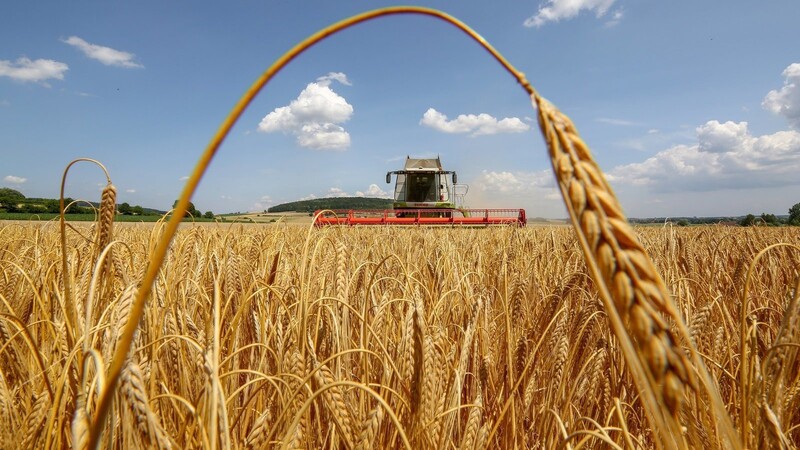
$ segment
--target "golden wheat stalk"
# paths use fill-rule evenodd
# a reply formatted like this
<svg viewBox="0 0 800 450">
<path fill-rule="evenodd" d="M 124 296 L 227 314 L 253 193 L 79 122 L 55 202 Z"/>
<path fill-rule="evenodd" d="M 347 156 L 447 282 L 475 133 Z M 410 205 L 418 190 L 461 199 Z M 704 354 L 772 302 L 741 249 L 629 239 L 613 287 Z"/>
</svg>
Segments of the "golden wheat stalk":
<svg viewBox="0 0 800 450">
<path fill-rule="evenodd" d="M 345 395 L 344 390 L 339 386 L 323 390 L 323 398 L 333 420 L 339 430 L 339 435 L 342 440 L 348 449 L 354 448 L 354 444 L 353 440 L 354 436 L 353 426 L 354 420 L 345 402 Z M 314 360 L 315 370 L 313 376 L 318 389 L 322 389 L 332 384 L 336 381 L 332 373 L 328 367 L 320 364 Z"/>
<path fill-rule="evenodd" d="M 99 254 L 109 243 L 113 234 L 113 225 L 116 212 L 116 197 L 117 193 L 116 188 L 110 181 L 104 188 L 102 192 L 98 220 L 97 232 L 95 242 L 95 252 Z"/>
<path fill-rule="evenodd" d="M 739 443 L 715 385 L 711 382 L 704 364 L 697 354 L 683 320 L 654 265 L 629 225 L 614 194 L 585 144 L 569 119 L 545 100 L 534 94 L 532 99 L 539 112 L 539 124 L 546 141 L 554 171 L 566 205 L 583 249 L 586 261 L 597 283 L 605 309 L 614 331 L 622 346 L 626 360 L 631 367 L 644 405 L 660 443 L 669 448 L 687 447 L 679 420 L 686 390 L 702 388 L 711 401 L 714 411 L 711 416 L 719 419 L 719 432 L 730 446 L 738 449 Z M 685 344 L 689 349 L 692 359 L 685 354 L 667 320 L 676 324 Z M 698 374 L 703 385 L 698 385 Z"/>
<path fill-rule="evenodd" d="M 101 168 L 105 175 L 107 182 L 108 196 L 113 195 L 115 200 L 116 193 L 116 189 L 109 189 L 108 186 L 113 186 L 108 171 L 103 164 L 96 160 L 89 158 L 77 158 L 69 163 L 65 168 L 62 177 L 60 190 L 59 209 L 60 238 L 62 275 L 64 288 L 64 304 L 67 346 L 72 347 L 76 339 L 75 332 L 79 318 L 77 313 L 75 300 L 73 296 L 71 273 L 68 261 L 67 236 L 65 215 L 68 205 L 65 204 L 65 191 L 67 175 L 71 167 L 78 162 L 89 162 L 95 164 Z M 71 377 L 70 382 L 70 387 L 74 390 L 76 386 L 77 380 Z M 81 358 L 77 358 L 76 365 L 78 368 L 82 363 Z"/>
<path fill-rule="evenodd" d="M 515 68 L 480 35 L 458 19 L 435 9 L 419 7 L 400 6 L 377 9 L 348 18 L 323 29 L 305 39 L 275 61 L 253 84 L 238 102 L 212 138 L 191 174 L 178 200 L 175 210 L 153 252 L 131 312 L 131 316 L 123 331 L 121 341 L 108 369 L 108 387 L 99 397 L 97 411 L 92 422 L 92 430 L 90 434 L 90 447 L 94 447 L 99 440 L 111 405 L 111 399 L 133 339 L 133 335 L 143 314 L 145 300 L 150 295 L 153 284 L 164 261 L 168 250 L 190 201 L 211 161 L 230 130 L 261 89 L 285 66 L 298 55 L 325 38 L 357 24 L 384 16 L 404 14 L 424 15 L 442 20 L 460 29 L 485 49 L 508 71 L 516 78 L 527 92 L 532 93 L 532 89 L 522 73 Z M 305 331 L 305 316 L 302 312 L 301 331 Z M 62 237 L 62 248 L 66 254 L 66 246 Z M 67 265 L 64 261 L 64 272 L 67 273 Z M 301 348 L 301 354 L 305 352 L 304 344 Z M 62 235 L 64 229 L 62 214 Z M 66 297 L 70 297 L 68 288 Z M 301 301 L 303 307 L 307 302 Z"/>
<path fill-rule="evenodd" d="M 81 391 L 77 397 L 75 411 L 72 422 L 72 443 L 73 449 L 80 450 L 85 449 L 88 443 L 88 437 L 90 423 L 86 409 L 85 394 Z"/>
</svg>

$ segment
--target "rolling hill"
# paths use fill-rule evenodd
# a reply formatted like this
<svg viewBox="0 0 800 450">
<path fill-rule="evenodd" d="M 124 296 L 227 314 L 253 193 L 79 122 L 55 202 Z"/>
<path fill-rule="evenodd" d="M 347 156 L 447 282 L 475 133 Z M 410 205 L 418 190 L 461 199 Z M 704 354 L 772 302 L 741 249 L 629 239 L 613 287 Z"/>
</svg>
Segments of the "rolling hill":
<svg viewBox="0 0 800 450">
<path fill-rule="evenodd" d="M 269 213 L 282 212 L 310 212 L 322 209 L 390 209 L 392 205 L 392 199 L 386 199 L 363 197 L 338 197 L 334 198 L 322 198 L 298 201 L 280 204 L 267 209 Z"/>
</svg>

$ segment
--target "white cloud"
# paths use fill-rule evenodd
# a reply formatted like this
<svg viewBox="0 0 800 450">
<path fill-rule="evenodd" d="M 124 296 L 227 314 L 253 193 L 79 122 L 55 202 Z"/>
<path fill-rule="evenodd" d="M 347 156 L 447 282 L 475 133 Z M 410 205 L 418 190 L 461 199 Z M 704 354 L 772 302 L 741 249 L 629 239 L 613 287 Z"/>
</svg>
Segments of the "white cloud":
<svg viewBox="0 0 800 450">
<path fill-rule="evenodd" d="M 270 206 L 274 205 L 274 201 L 272 199 L 269 195 L 264 195 L 257 201 L 253 205 L 250 209 L 252 211 L 263 211 L 267 210 Z"/>
<path fill-rule="evenodd" d="M 782 73 L 785 78 L 784 85 L 780 90 L 773 90 L 768 93 L 762 103 L 764 108 L 774 113 L 784 116 L 788 121 L 792 128 L 800 129 L 800 63 L 793 63 L 786 68 Z"/>
<path fill-rule="evenodd" d="M 632 136 L 618 140 L 616 143 L 620 148 L 630 149 L 641 152 L 650 152 L 655 149 L 664 148 L 675 145 L 678 142 L 691 142 L 696 139 L 696 129 L 685 126 L 680 127 L 682 128 L 667 132 L 663 132 L 658 129 L 649 129 L 637 136 Z"/>
<path fill-rule="evenodd" d="M 607 178 L 614 183 L 644 186 L 655 192 L 698 191 L 712 191 L 722 189 L 747 189 L 761 187 L 780 187 L 800 184 L 797 174 L 800 170 L 800 131 L 784 131 L 756 137 L 749 133 L 746 122 L 720 122 L 713 120 L 697 128 L 697 143 L 693 145 L 679 145 L 660 152 L 642 162 L 619 166 L 611 170 Z"/>
<path fill-rule="evenodd" d="M 135 193 L 137 192 L 136 189 L 126 189 L 125 192 L 128 193 Z"/>
<path fill-rule="evenodd" d="M 332 123 L 309 123 L 303 125 L 296 131 L 298 144 L 303 147 L 317 149 L 343 150 L 349 147 L 350 143 L 350 136 L 342 127 Z"/>
<path fill-rule="evenodd" d="M 26 182 L 27 178 L 11 175 L 6 175 L 3 180 L 8 183 L 13 184 L 22 184 Z"/>
<path fill-rule="evenodd" d="M 551 169 L 536 171 L 530 171 L 484 170 L 475 178 L 469 181 L 470 188 L 465 200 L 465 206 L 475 208 L 525 208 L 528 217 L 538 216 L 545 217 L 564 217 L 566 212 Z"/>
<path fill-rule="evenodd" d="M 459 115 L 456 119 L 448 120 L 447 116 L 439 112 L 433 108 L 429 108 L 424 114 L 420 124 L 445 133 L 468 133 L 472 136 L 496 134 L 501 133 L 515 133 L 527 131 L 531 127 L 518 118 L 514 117 L 510 118 L 505 118 L 499 121 L 495 118 L 488 114 L 482 113 L 478 115 Z"/>
<path fill-rule="evenodd" d="M 534 172 L 530 172 L 490 171 L 484 170 L 478 178 L 473 184 L 481 191 L 492 193 L 509 194 L 527 194 L 532 193 L 538 190 L 555 190 L 555 185 L 554 176 L 551 170 L 545 170 Z"/>
<path fill-rule="evenodd" d="M 42 59 L 32 60 L 26 57 L 22 57 L 13 62 L 5 60 L 0 60 L 0 77 L 5 76 L 17 81 L 28 82 L 38 82 L 49 87 L 45 80 L 52 79 L 63 80 L 64 74 L 69 68 L 67 64 L 52 60 L 46 59 Z"/>
<path fill-rule="evenodd" d="M 328 74 L 317 79 L 317 84 L 328 87 L 332 81 L 336 81 L 342 84 L 347 86 L 351 86 L 352 84 L 344 73 L 340 72 L 329 72 Z"/>
<path fill-rule="evenodd" d="M 179 178 L 179 181 L 186 181 L 191 177 L 187 176 L 183 176 Z"/>
<path fill-rule="evenodd" d="M 322 196 L 326 198 L 337 197 L 350 197 L 352 196 L 345 191 L 337 187 L 332 187 Z"/>
<path fill-rule="evenodd" d="M 602 117 L 594 120 L 597 122 L 611 125 L 622 126 L 636 126 L 637 123 L 627 120 L 621 119 L 609 118 Z"/>
<path fill-rule="evenodd" d="M 8 100 L 4 99 L 2 100 L 0 100 L 0 106 L 5 107 L 10 106 L 11 104 Z"/>
<path fill-rule="evenodd" d="M 617 0 L 547 0 L 545 4 L 539 7 L 537 14 L 525 20 L 524 26 L 529 27 L 540 27 L 548 22 L 557 22 L 561 20 L 574 18 L 581 12 L 585 10 L 594 12 L 597 18 L 603 17 Z M 613 27 L 622 17 L 622 11 L 618 10 L 614 14 L 610 22 Z"/>
<path fill-rule="evenodd" d="M 360 191 L 356 191 L 355 196 L 358 197 L 389 198 L 391 198 L 391 196 L 388 192 L 384 191 L 376 184 L 371 184 L 365 192 Z"/>
<path fill-rule="evenodd" d="M 748 138 L 747 122 L 736 123 L 729 121 L 722 124 L 717 121 L 710 121 L 696 129 L 700 152 L 721 153 L 740 152 Z"/>
<path fill-rule="evenodd" d="M 77 48 L 88 57 L 96 60 L 105 65 L 127 68 L 143 68 L 144 66 L 134 61 L 135 55 L 131 53 L 118 50 L 108 47 L 92 44 L 76 36 L 72 36 L 66 39 L 62 39 L 63 42 Z"/>
<path fill-rule="evenodd" d="M 303 147 L 321 150 L 344 150 L 350 146 L 350 136 L 340 124 L 349 120 L 353 113 L 353 107 L 346 100 L 331 89 L 330 84 L 334 80 L 346 85 L 350 85 L 344 73 L 330 73 L 322 77 L 315 82 L 309 83 L 296 99 L 286 106 L 277 108 L 265 116 L 261 121 L 258 127 L 259 131 L 267 133 L 276 132 L 290 133 L 296 136 L 298 145 Z"/>
<path fill-rule="evenodd" d="M 606 22 L 605 22 L 604 26 L 608 28 L 614 27 L 615 26 L 619 24 L 624 16 L 624 12 L 622 8 L 620 8 L 612 13 L 611 18 L 611 19 Z"/>
</svg>

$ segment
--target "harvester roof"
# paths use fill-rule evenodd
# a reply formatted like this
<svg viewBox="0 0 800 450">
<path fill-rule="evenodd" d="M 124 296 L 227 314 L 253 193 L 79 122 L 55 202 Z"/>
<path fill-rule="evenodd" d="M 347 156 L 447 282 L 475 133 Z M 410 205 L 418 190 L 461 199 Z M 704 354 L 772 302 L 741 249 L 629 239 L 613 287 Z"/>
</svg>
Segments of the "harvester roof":
<svg viewBox="0 0 800 450">
<path fill-rule="evenodd" d="M 405 164 L 404 170 L 416 170 L 427 171 L 436 170 L 440 171 L 443 170 L 440 160 L 438 156 L 434 159 L 421 159 L 411 158 L 407 156 Z"/>
</svg>

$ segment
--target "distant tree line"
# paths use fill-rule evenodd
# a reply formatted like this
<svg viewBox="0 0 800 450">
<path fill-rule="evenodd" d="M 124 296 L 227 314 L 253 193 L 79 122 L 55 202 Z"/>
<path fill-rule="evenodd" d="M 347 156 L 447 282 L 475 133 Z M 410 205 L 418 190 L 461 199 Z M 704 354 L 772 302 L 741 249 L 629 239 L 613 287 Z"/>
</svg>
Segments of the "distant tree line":
<svg viewBox="0 0 800 450">
<path fill-rule="evenodd" d="M 34 214 L 51 213 L 56 214 L 60 213 L 60 199 L 28 198 L 19 191 L 9 188 L 0 188 L 0 213 L 23 213 Z M 125 202 L 117 206 L 118 214 L 130 216 L 157 216 L 164 215 L 163 211 L 143 207 L 139 205 L 132 205 Z M 93 214 L 100 204 L 92 202 L 79 202 L 75 203 L 73 198 L 65 198 L 64 203 L 67 208 L 65 214 Z M 210 211 L 203 213 L 196 209 L 192 203 L 187 210 L 194 217 L 212 219 L 216 216 Z M 178 204 L 176 200 L 174 206 Z"/>
<path fill-rule="evenodd" d="M 0 212 L 40 214 L 41 213 L 53 213 L 58 214 L 60 211 L 60 203 L 59 199 L 32 198 L 27 198 L 20 192 L 10 188 L 0 188 Z M 86 203 L 80 203 L 80 202 L 69 207 L 66 213 L 75 214 L 89 214 L 93 212 L 93 208 Z M 65 206 L 74 202 L 73 198 L 65 198 Z"/>
<path fill-rule="evenodd" d="M 124 215 L 151 215 L 146 213 L 141 206 L 137 205 L 132 206 L 126 202 L 124 202 L 118 206 L 118 213 Z"/>
<path fill-rule="evenodd" d="M 739 222 L 740 225 L 745 226 L 752 226 L 761 225 L 774 226 L 787 225 L 800 226 L 800 203 L 795 203 L 789 210 L 786 219 L 778 217 L 773 214 L 769 214 L 763 213 L 759 216 L 749 214 L 743 217 Z"/>
<path fill-rule="evenodd" d="M 391 208 L 393 200 L 389 199 L 385 199 L 366 197 L 333 197 L 331 198 L 322 198 L 285 203 L 271 207 L 266 211 L 271 213 L 280 212 L 312 212 L 323 209 L 386 209 Z"/>
<path fill-rule="evenodd" d="M 728 216 L 722 217 L 679 217 L 633 218 L 629 219 L 631 223 L 648 224 L 671 222 L 679 226 L 710 224 L 717 224 L 721 223 L 730 225 L 751 226 L 800 226 L 800 202 L 790 208 L 787 216 L 777 216 L 773 214 L 762 213 L 759 217 L 751 213 L 745 216 L 735 217 Z"/>
<path fill-rule="evenodd" d="M 191 202 L 189 202 L 189 205 L 185 211 L 184 217 L 188 217 L 199 218 L 213 219 L 216 217 L 212 211 L 207 211 L 203 214 L 200 210 L 196 209 L 195 205 Z M 174 211 L 177 207 L 179 200 L 175 200 L 172 207 Z"/>
</svg>

